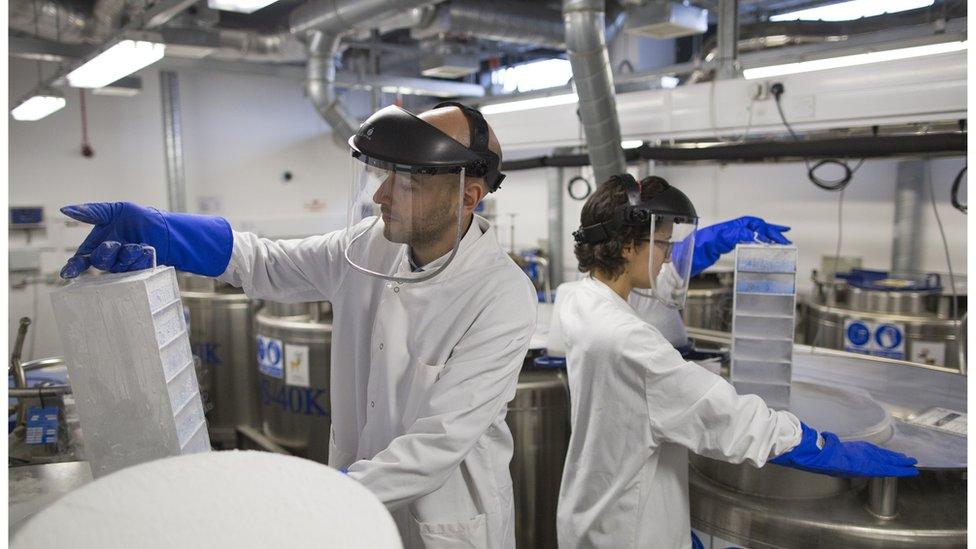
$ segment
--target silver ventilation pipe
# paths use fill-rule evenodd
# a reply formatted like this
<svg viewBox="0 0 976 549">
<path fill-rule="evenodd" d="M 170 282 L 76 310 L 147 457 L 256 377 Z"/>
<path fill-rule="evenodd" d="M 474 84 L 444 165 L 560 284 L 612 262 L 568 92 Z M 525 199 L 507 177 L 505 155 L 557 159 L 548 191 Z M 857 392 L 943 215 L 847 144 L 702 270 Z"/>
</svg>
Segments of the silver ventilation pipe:
<svg viewBox="0 0 976 549">
<path fill-rule="evenodd" d="M 335 82 L 336 69 L 334 59 L 340 44 L 341 38 L 338 34 L 330 34 L 320 31 L 314 31 L 309 35 L 308 47 L 306 93 L 321 116 L 328 122 L 333 132 L 333 138 L 339 147 L 344 147 L 347 141 L 356 131 L 358 124 L 345 110 L 339 101 L 336 91 Z"/>
<path fill-rule="evenodd" d="M 583 126 L 589 157 L 596 181 L 601 184 L 611 176 L 627 171 L 621 144 L 621 133 L 616 108 L 612 73 L 604 33 L 605 25 L 604 0 L 563 0 L 566 47 L 572 67 L 574 82 L 578 97 L 579 115 Z"/>
<path fill-rule="evenodd" d="M 332 127 L 334 140 L 342 147 L 355 132 L 359 125 L 343 108 L 336 93 L 335 78 L 336 69 L 334 59 L 339 50 L 342 34 L 354 29 L 356 25 L 386 15 L 391 15 L 431 4 L 430 0 L 313 0 L 292 11 L 289 17 L 290 33 L 307 40 L 308 61 L 307 65 L 306 93 L 320 114 Z"/>
<path fill-rule="evenodd" d="M 93 25 L 91 25 L 91 40 L 95 43 L 101 43 L 108 39 L 111 35 L 118 31 L 123 13 L 128 5 L 128 0 L 96 0 L 93 9 Z"/>
<path fill-rule="evenodd" d="M 10 0 L 8 8 L 8 29 L 27 35 L 50 40 L 73 44 L 81 43 L 85 41 L 87 30 L 90 26 L 90 21 L 82 10 L 64 2 L 53 0 Z"/>
<path fill-rule="evenodd" d="M 522 2 L 500 1 L 487 2 L 472 0 L 454 0 L 438 7 L 434 22 L 448 28 L 452 34 L 460 34 L 490 40 L 562 50 L 565 46 L 565 31 L 560 13 L 538 5 Z"/>
<path fill-rule="evenodd" d="M 895 196 L 894 236 L 893 241 L 891 271 L 895 274 L 906 274 L 919 270 L 921 251 L 921 221 L 925 197 L 924 193 L 927 172 L 925 160 L 907 160 L 898 163 Z"/>
</svg>

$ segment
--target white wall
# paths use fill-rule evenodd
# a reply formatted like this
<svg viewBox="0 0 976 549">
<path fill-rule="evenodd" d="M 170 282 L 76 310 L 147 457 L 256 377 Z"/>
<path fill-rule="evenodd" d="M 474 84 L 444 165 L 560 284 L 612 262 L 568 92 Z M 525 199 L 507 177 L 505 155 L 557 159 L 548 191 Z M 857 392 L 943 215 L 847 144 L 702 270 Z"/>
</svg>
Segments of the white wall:
<svg viewBox="0 0 976 549">
<path fill-rule="evenodd" d="M 178 72 L 183 113 L 185 167 L 188 190 L 187 203 L 189 211 L 199 211 L 198 198 L 206 198 L 237 227 L 275 235 L 301 235 L 329 229 L 344 219 L 349 167 L 348 154 L 333 143 L 328 127 L 304 97 L 300 83 L 257 76 L 182 70 Z M 9 121 L 9 205 L 42 205 L 49 225 L 43 233 L 34 232 L 28 244 L 24 234 L 10 231 L 10 248 L 40 248 L 44 274 L 56 273 L 88 232 L 88 226 L 69 224 L 57 209 L 70 203 L 123 200 L 167 208 L 166 179 L 158 70 L 142 70 L 143 92 L 132 98 L 87 95 L 88 125 L 95 156 L 88 160 L 80 155 L 81 124 L 77 89 L 67 91 L 68 107 L 38 122 Z M 22 289 L 10 289 L 8 310 L 10 342 L 22 315 L 35 318 L 32 357 L 52 356 L 61 352 L 47 295 L 53 286 L 35 283 Z M 10 58 L 9 96 L 14 100 L 32 89 L 37 80 L 34 63 Z M 291 182 L 283 182 L 281 176 L 286 169 L 294 173 Z M 322 206 L 320 212 L 309 209 L 316 199 Z"/>
<path fill-rule="evenodd" d="M 697 207 L 703 226 L 745 215 L 755 215 L 777 223 L 792 226 L 789 236 L 799 248 L 799 288 L 801 292 L 809 291 L 811 270 L 818 267 L 822 255 L 833 255 L 836 246 L 839 193 L 820 190 L 807 180 L 804 164 L 796 163 L 661 165 L 651 168 L 651 173 L 661 176 L 688 194 Z M 862 255 L 864 267 L 886 269 L 890 267 L 893 235 L 894 195 L 898 159 L 866 160 L 844 194 L 842 255 Z M 516 242 L 518 247 L 538 246 L 538 240 L 547 238 L 547 186 L 552 176 L 551 168 L 511 172 L 495 199 L 499 221 L 507 225 L 510 213 L 516 215 Z M 949 193 L 953 178 L 965 163 L 964 157 L 934 158 L 930 164 L 938 210 L 946 231 L 953 267 L 957 274 L 966 272 L 966 217 L 950 206 Z M 920 223 L 923 247 L 920 271 L 947 272 L 941 237 L 927 195 Z M 578 227 L 582 204 L 564 195 L 564 275 L 568 281 L 576 276 L 576 264 L 569 234 Z M 508 243 L 508 227 L 501 227 L 503 242 Z M 565 180 L 577 174 L 579 170 L 566 170 Z"/>
<path fill-rule="evenodd" d="M 302 93 L 300 83 L 259 76 L 179 70 L 189 210 L 198 212 L 201 199 L 238 227 L 274 235 L 293 236 L 327 230 L 342 221 L 347 194 L 349 161 L 346 151 L 333 144 L 329 130 Z M 29 246 L 41 249 L 44 273 L 55 273 L 89 231 L 84 225 L 69 226 L 57 208 L 75 202 L 125 200 L 166 207 L 166 181 L 158 75 L 156 70 L 145 70 L 142 94 L 133 98 L 88 96 L 89 129 L 96 156 L 87 160 L 80 155 L 80 116 L 76 91 L 69 92 L 66 109 L 35 123 L 9 122 L 9 204 L 44 206 L 49 228 L 42 234 L 34 234 Z M 835 243 L 837 194 L 819 190 L 807 181 L 801 163 L 661 166 L 653 170 L 690 194 L 706 224 L 747 214 L 762 216 L 795 227 L 790 234 L 800 248 L 802 285 L 823 254 L 833 253 Z M 843 254 L 863 255 L 867 267 L 886 268 L 890 262 L 896 160 L 871 160 L 862 167 L 846 194 Z M 548 169 L 512 172 L 495 198 L 502 243 L 509 244 L 509 213 L 515 213 L 517 247 L 534 247 L 547 238 L 547 184 L 552 175 Z M 9 290 L 9 335 L 14 335 L 19 316 L 36 317 L 33 357 L 56 355 L 60 350 L 47 295 L 52 287 L 44 284 Z M 948 205 L 948 188 L 964 159 L 947 157 L 931 163 L 934 183 L 956 270 L 965 271 L 966 247 L 965 218 Z M 924 247 L 922 270 L 945 271 L 941 242 L 928 205 L 922 220 Z M 11 58 L 9 88 L 11 98 L 17 98 L 35 85 L 34 64 Z M 581 205 L 566 197 L 563 230 L 567 276 L 574 276 L 575 264 L 569 234 L 577 228 Z M 10 232 L 11 248 L 27 247 L 23 234 Z M 287 184 L 280 177 L 286 169 L 295 175 Z M 310 211 L 315 200 L 324 205 L 320 211 Z M 565 170 L 567 179 L 579 170 Z"/>
</svg>

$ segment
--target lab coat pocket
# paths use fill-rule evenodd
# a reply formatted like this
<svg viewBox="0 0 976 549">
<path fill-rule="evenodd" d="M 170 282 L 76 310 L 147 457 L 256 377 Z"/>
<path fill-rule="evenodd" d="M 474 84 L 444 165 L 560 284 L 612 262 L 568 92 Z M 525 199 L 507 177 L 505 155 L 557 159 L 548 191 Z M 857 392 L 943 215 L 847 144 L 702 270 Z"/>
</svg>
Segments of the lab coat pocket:
<svg viewBox="0 0 976 549">
<path fill-rule="evenodd" d="M 417 361 L 412 370 L 412 377 L 405 401 L 402 426 L 405 430 L 409 429 L 418 418 L 420 413 L 424 406 L 429 400 L 431 390 L 445 365 L 431 365 Z"/>
<path fill-rule="evenodd" d="M 415 530 L 424 549 L 488 549 L 487 518 L 485 514 L 480 514 L 470 519 L 456 522 L 437 523 L 433 522 L 421 522 L 414 517 Z"/>
</svg>

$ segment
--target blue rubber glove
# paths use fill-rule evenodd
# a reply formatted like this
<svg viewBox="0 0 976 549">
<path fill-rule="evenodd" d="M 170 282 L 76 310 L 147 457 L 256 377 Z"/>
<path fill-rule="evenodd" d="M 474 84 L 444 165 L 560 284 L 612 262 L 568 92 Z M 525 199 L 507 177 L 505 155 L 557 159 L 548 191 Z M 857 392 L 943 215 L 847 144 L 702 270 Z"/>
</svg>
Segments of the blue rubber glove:
<svg viewBox="0 0 976 549">
<path fill-rule="evenodd" d="M 696 534 L 692 530 L 691 535 L 692 549 L 705 549 L 703 544 Z"/>
<path fill-rule="evenodd" d="M 802 423 L 802 438 L 800 444 L 788 452 L 769 461 L 772 463 L 816 473 L 839 477 L 903 477 L 919 475 L 915 459 L 902 454 L 884 449 L 864 441 L 841 442 L 835 434 L 827 432 L 818 435 L 817 431 Z"/>
<path fill-rule="evenodd" d="M 155 248 L 157 264 L 172 266 L 179 270 L 206 276 L 217 276 L 224 272 L 229 262 L 233 246 L 233 235 L 229 222 L 220 217 L 165 212 L 127 202 L 91 203 L 62 207 L 61 212 L 75 220 L 95 225 L 76 252 L 61 270 L 61 278 L 74 278 L 92 266 L 109 272 L 127 272 L 151 267 L 152 251 Z"/>
<path fill-rule="evenodd" d="M 785 244 L 792 243 L 782 233 L 789 231 L 791 227 L 770 224 L 757 217 L 746 216 L 702 228 L 695 232 L 695 247 L 692 261 L 691 276 L 697 275 L 716 262 L 722 255 L 735 249 L 736 244 L 759 241 L 768 243 Z"/>
</svg>

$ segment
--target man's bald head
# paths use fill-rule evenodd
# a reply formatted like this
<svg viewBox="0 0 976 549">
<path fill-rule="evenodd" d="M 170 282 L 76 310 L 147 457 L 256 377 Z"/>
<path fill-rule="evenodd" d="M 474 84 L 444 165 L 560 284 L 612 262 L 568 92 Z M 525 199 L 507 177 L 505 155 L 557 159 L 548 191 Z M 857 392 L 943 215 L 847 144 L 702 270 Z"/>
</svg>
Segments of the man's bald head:
<svg viewBox="0 0 976 549">
<path fill-rule="evenodd" d="M 471 147 L 471 129 L 469 121 L 461 109 L 455 106 L 447 106 L 433 109 L 420 114 L 419 118 L 430 124 L 460 143 L 466 147 Z M 492 128 L 488 124 L 488 149 L 499 157 L 499 167 L 502 160 L 502 151 L 499 143 Z"/>
</svg>

